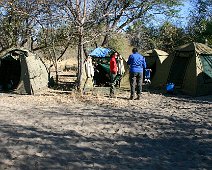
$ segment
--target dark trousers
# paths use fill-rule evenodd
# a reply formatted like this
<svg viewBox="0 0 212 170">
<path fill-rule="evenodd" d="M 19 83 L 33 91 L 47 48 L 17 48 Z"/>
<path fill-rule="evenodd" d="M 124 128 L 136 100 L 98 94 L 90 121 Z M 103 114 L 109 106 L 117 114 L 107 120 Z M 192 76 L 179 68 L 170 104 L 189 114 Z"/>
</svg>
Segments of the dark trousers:
<svg viewBox="0 0 212 170">
<path fill-rule="evenodd" d="M 110 92 L 110 96 L 113 97 L 114 97 L 115 93 L 115 80 L 116 74 L 112 74 L 112 72 L 110 76 L 111 76 Z"/>
<path fill-rule="evenodd" d="M 143 73 L 130 73 L 130 83 L 131 93 L 131 97 L 134 97 L 135 95 L 135 91 L 139 97 L 140 93 L 141 95 L 142 89 Z"/>
</svg>

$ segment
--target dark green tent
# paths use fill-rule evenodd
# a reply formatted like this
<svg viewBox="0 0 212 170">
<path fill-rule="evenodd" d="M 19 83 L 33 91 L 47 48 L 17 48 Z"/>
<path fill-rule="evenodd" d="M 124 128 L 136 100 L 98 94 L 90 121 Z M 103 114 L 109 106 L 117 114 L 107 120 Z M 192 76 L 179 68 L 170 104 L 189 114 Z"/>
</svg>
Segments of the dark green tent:
<svg viewBox="0 0 212 170">
<path fill-rule="evenodd" d="M 4 92 L 7 91 L 11 91 L 20 94 L 35 94 L 39 92 L 48 86 L 48 74 L 46 68 L 38 56 L 37 56 L 31 52 L 25 49 L 10 48 L 0 53 L 0 90 Z"/>
<path fill-rule="evenodd" d="M 181 46 L 175 50 L 175 53 L 173 62 L 169 73 L 168 82 L 174 83 L 176 87 L 186 94 L 189 94 L 194 96 L 207 95 L 212 94 L 212 49 L 204 44 L 194 42 L 192 43 Z"/>
<path fill-rule="evenodd" d="M 144 58 L 145 57 L 147 65 L 147 69 L 148 68 L 152 70 L 151 75 L 151 86 L 158 87 L 163 87 L 166 85 L 168 76 L 169 74 L 170 67 L 172 62 L 172 57 L 168 56 L 170 55 L 164 51 L 157 49 L 152 49 L 154 50 L 149 50 L 144 53 L 143 54 Z"/>
</svg>

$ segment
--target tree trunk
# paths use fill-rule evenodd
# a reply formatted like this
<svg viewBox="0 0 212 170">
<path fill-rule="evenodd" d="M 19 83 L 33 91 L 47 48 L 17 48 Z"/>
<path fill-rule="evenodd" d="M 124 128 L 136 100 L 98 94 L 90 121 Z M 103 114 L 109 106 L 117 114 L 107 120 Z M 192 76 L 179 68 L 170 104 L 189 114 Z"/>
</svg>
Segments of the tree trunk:
<svg viewBox="0 0 212 170">
<path fill-rule="evenodd" d="M 106 34 L 102 43 L 102 47 L 106 46 L 107 44 L 108 46 L 108 42 L 109 36 L 110 35 Z"/>
<path fill-rule="evenodd" d="M 84 43 L 83 47 L 83 51 L 85 56 L 85 58 L 87 58 L 89 54 L 88 54 L 86 45 Z"/>
<path fill-rule="evenodd" d="M 58 69 L 57 62 L 56 63 L 55 68 L 55 72 L 56 76 L 55 74 L 56 78 L 55 76 L 56 80 L 56 84 L 58 85 L 59 79 L 58 73 Z"/>
<path fill-rule="evenodd" d="M 83 33 L 83 29 L 82 26 L 79 30 L 80 34 L 79 36 L 78 51 L 78 68 L 77 83 L 77 89 L 80 93 L 82 89 L 82 87 L 81 89 L 82 83 L 83 74 L 82 76 L 83 66 L 83 36 L 82 31 Z"/>
</svg>

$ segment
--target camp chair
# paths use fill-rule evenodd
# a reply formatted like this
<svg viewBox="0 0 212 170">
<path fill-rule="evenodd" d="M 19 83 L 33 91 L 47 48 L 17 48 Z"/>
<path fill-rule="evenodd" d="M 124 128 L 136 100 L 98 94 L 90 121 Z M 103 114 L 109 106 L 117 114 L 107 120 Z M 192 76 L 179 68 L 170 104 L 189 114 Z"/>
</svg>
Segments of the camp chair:
<svg viewBox="0 0 212 170">
<path fill-rule="evenodd" d="M 144 82 L 147 84 L 151 84 L 151 82 L 150 77 L 151 79 L 151 72 L 150 74 L 151 70 L 149 69 L 145 69 L 145 77 Z"/>
</svg>

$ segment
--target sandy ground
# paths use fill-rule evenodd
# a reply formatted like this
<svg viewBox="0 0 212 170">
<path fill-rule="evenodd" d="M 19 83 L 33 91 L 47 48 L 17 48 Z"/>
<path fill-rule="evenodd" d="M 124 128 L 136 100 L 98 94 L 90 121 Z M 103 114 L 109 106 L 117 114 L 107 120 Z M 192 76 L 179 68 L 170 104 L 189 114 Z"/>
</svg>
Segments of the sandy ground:
<svg viewBox="0 0 212 170">
<path fill-rule="evenodd" d="M 112 100 L 105 96 L 99 96 L 87 95 L 80 97 L 74 94 L 60 94 L 56 92 L 50 91 L 42 95 L 34 96 L 30 96 L 6 94 L 0 94 L 0 169 L 18 169 L 22 170 L 35 169 L 49 170 L 68 169 L 148 169 L 158 170 L 161 169 L 212 169 L 212 96 L 199 97 L 195 98 L 182 96 L 170 96 L 145 92 L 143 94 L 142 100 L 138 101 L 131 101 L 126 99 L 129 97 L 129 92 L 118 94 L 116 99 Z"/>
</svg>

